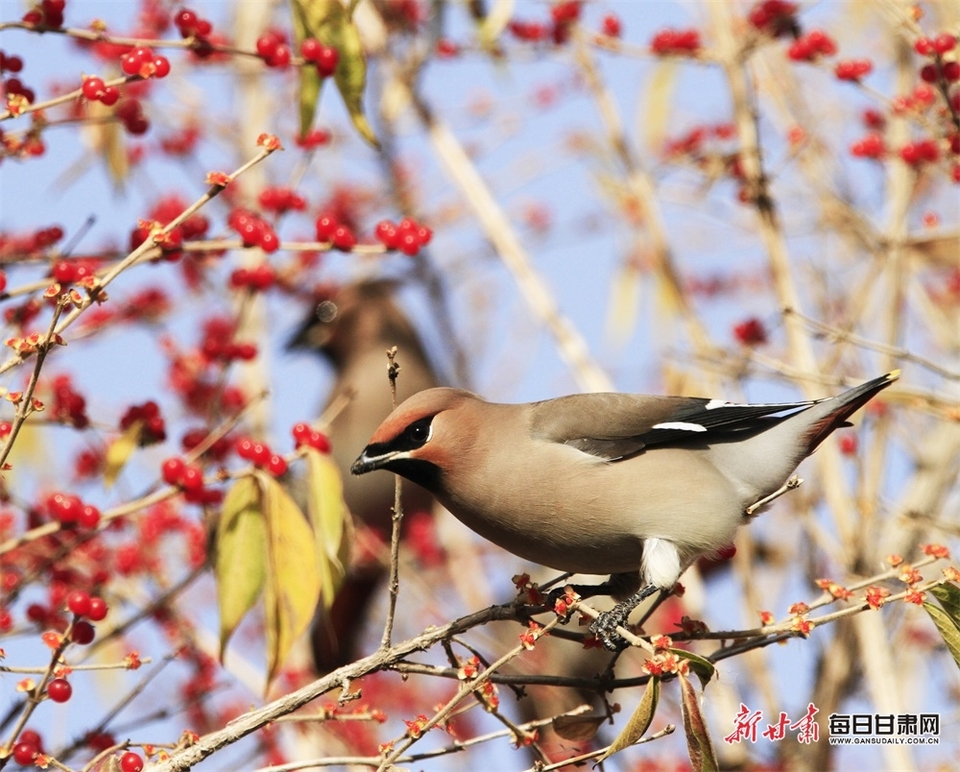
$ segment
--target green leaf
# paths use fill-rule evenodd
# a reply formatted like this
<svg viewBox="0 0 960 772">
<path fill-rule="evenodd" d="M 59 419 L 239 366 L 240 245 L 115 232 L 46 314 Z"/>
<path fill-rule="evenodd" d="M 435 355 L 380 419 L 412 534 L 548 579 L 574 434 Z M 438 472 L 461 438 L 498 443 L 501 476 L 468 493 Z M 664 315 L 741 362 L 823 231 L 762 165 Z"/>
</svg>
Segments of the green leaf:
<svg viewBox="0 0 960 772">
<path fill-rule="evenodd" d="M 956 664 L 960 667 L 960 589 L 951 584 L 944 584 L 933 587 L 929 591 L 939 602 L 942 608 L 926 601 L 923 606 L 940 633 L 948 650 L 954 658 Z"/>
<path fill-rule="evenodd" d="M 672 648 L 668 650 L 681 659 L 687 660 L 690 668 L 699 678 L 702 688 L 706 686 L 716 673 L 716 669 L 715 664 L 703 657 L 692 652 L 676 648 Z"/>
<path fill-rule="evenodd" d="M 291 497 L 273 477 L 258 470 L 254 475 L 259 486 L 267 533 L 267 567 L 264 593 L 266 637 L 267 641 L 268 683 L 272 681 L 287 658 L 296 640 L 305 632 L 311 621 L 320 596 L 321 582 L 314 536 L 304 515 Z"/>
<path fill-rule="evenodd" d="M 955 625 L 960 629 L 960 588 L 950 582 L 932 587 L 929 591 L 939 602 L 943 609 L 952 619 Z"/>
<path fill-rule="evenodd" d="M 679 679 L 681 690 L 681 704 L 684 726 L 692 768 L 696 772 L 717 772 L 719 767 L 716 755 L 700 708 L 698 695 L 687 677 L 680 672 Z"/>
<path fill-rule="evenodd" d="M 351 524 L 349 512 L 343 498 L 343 487 L 339 470 L 332 458 L 309 447 L 306 451 L 307 471 L 307 510 L 317 543 L 322 599 L 325 606 L 329 608 L 344 578 L 349 554 L 349 540 L 345 537 Z"/>
<path fill-rule="evenodd" d="M 363 108 L 363 99 L 366 83 L 366 65 L 359 33 L 350 13 L 339 0 L 292 0 L 295 39 L 298 47 L 305 37 L 314 37 L 324 45 L 336 48 L 339 54 L 338 63 L 333 78 L 353 123 L 359 134 L 374 147 L 379 148 L 379 143 L 365 115 Z M 300 69 L 300 135 L 306 134 L 312 125 L 323 82 L 313 67 L 306 66 Z"/>
<path fill-rule="evenodd" d="M 112 487 L 122 469 L 138 446 L 143 422 L 138 420 L 133 422 L 120 436 L 111 442 L 106 451 L 105 458 L 104 484 L 108 488 Z"/>
<path fill-rule="evenodd" d="M 260 489 L 252 477 L 242 477 L 236 481 L 226 494 L 216 535 L 214 574 L 216 579 L 220 620 L 220 656 L 222 660 L 228 641 L 243 618 L 252 607 L 263 590 L 266 574 L 266 525 L 261 506 Z"/>
<path fill-rule="evenodd" d="M 614 741 L 597 760 L 599 762 L 603 761 L 619 751 L 636 743 L 648 729 L 654 716 L 659 699 L 660 691 L 660 677 L 653 676 L 648 682 L 643 696 L 640 703 L 621 732 Z"/>
</svg>

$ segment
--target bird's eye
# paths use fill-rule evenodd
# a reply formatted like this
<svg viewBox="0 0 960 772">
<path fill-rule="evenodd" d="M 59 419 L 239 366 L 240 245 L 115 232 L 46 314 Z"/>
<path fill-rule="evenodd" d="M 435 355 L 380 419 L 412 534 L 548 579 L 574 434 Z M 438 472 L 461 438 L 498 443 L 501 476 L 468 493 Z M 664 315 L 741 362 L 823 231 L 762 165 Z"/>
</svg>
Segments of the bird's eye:
<svg viewBox="0 0 960 772">
<path fill-rule="evenodd" d="M 413 447 L 419 447 L 425 444 L 430 439 L 432 432 L 432 427 L 431 425 L 432 417 L 428 417 L 415 422 L 408 427 L 405 432 L 410 442 Z"/>
</svg>

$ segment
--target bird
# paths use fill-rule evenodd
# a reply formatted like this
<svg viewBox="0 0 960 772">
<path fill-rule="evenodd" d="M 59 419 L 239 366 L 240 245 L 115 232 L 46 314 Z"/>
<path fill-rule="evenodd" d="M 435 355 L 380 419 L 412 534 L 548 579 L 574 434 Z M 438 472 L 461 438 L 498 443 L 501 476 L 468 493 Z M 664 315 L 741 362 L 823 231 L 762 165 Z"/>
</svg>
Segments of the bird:
<svg viewBox="0 0 960 772">
<path fill-rule="evenodd" d="M 394 407 L 387 377 L 386 350 L 396 345 L 400 353 L 401 372 L 396 384 L 401 400 L 442 382 L 429 358 L 419 335 L 396 301 L 398 282 L 385 279 L 372 279 L 347 284 L 314 298 L 309 313 L 288 342 L 288 349 L 312 351 L 320 355 L 334 370 L 335 379 L 324 406 L 342 405 L 326 426 L 332 457 L 342 472 L 344 502 L 355 520 L 376 532 L 381 540 L 389 543 L 394 497 L 394 482 L 385 474 L 381 480 L 359 480 L 348 473 L 356 449 Z M 329 610 L 318 609 L 312 631 L 311 640 L 315 667 L 322 674 L 354 661 L 361 626 L 371 603 L 386 576 L 386 568 L 378 561 L 353 562 Z M 401 505 L 408 514 L 432 512 L 434 498 L 422 488 L 405 486 Z"/>
<path fill-rule="evenodd" d="M 441 387 L 422 391 L 405 400 L 378 427 L 350 470 L 358 476 L 382 469 L 396 473 L 429 491 L 459 520 L 481 536 L 523 559 L 565 572 L 612 576 L 609 583 L 596 588 L 627 587 L 628 596 L 593 622 L 590 629 L 610 651 L 622 650 L 627 642 L 615 631 L 642 600 L 659 591 L 668 595 L 684 570 L 700 556 L 714 553 L 732 542 L 735 532 L 781 490 L 797 466 L 856 411 L 900 376 L 895 370 L 838 395 L 817 400 L 744 404 L 709 398 L 613 393 L 576 394 L 532 403 L 508 404 L 490 402 L 466 390 Z"/>
</svg>

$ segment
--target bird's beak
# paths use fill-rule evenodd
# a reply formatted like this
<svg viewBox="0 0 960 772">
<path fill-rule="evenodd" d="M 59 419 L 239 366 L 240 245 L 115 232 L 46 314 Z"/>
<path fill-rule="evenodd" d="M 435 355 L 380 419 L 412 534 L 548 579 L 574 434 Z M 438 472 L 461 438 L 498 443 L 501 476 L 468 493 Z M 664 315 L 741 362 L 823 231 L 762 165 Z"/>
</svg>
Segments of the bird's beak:
<svg viewBox="0 0 960 772">
<path fill-rule="evenodd" d="M 351 473 L 355 475 L 360 475 L 383 468 L 392 460 L 408 455 L 402 452 L 392 451 L 380 453 L 371 450 L 369 445 L 354 462 L 351 468 Z"/>
</svg>

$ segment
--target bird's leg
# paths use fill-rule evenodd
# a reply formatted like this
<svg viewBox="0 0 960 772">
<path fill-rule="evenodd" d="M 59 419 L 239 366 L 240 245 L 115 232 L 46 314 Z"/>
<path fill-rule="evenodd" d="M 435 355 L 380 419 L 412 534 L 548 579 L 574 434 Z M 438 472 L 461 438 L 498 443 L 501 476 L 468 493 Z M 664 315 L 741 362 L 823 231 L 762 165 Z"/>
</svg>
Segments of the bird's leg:
<svg viewBox="0 0 960 772">
<path fill-rule="evenodd" d="M 617 628 L 625 624 L 631 612 L 644 600 L 661 588 L 649 583 L 637 592 L 618 604 L 612 609 L 601 613 L 589 627 L 589 631 L 598 637 L 606 649 L 616 652 L 623 650 L 628 644 L 617 632 Z"/>
<path fill-rule="evenodd" d="M 545 604 L 549 609 L 554 609 L 558 600 L 565 596 L 568 587 L 582 599 L 586 599 L 602 595 L 618 597 L 630 596 L 639 585 L 639 576 L 635 572 L 626 574 L 614 574 L 607 581 L 594 585 L 585 585 L 564 583 L 551 591 L 546 597 Z"/>
</svg>

